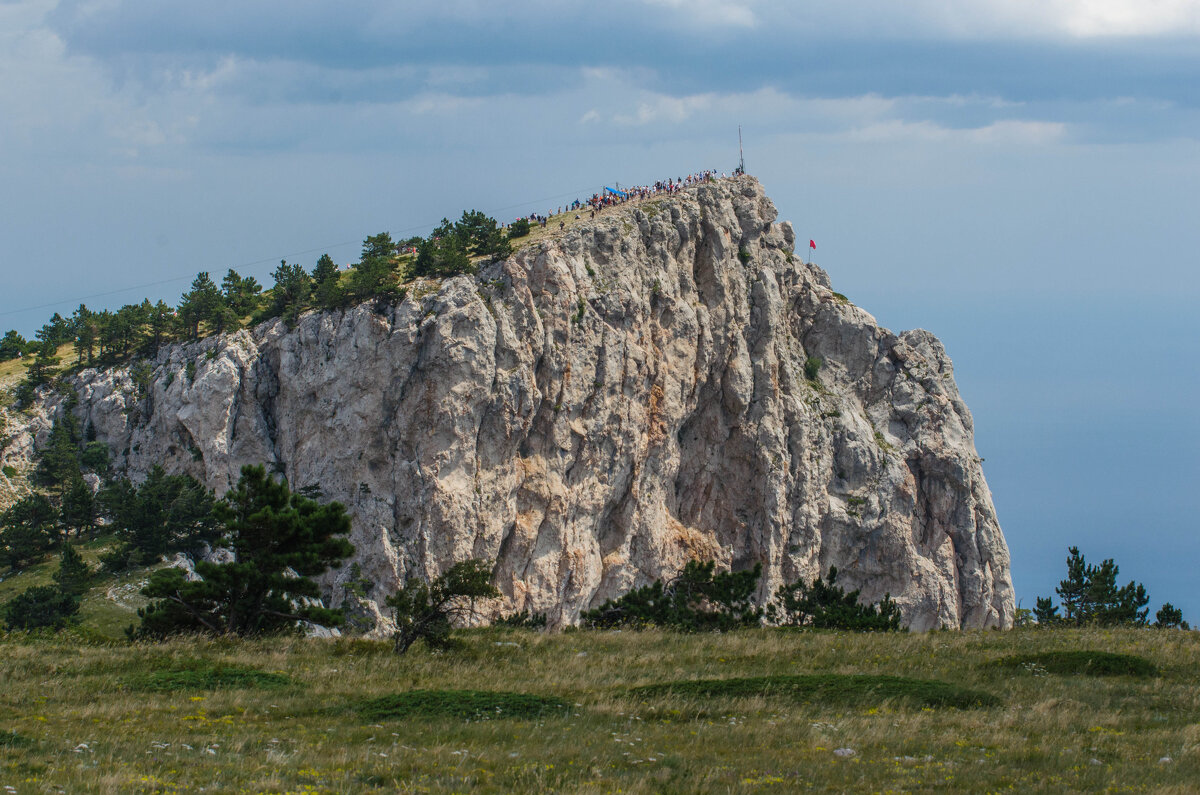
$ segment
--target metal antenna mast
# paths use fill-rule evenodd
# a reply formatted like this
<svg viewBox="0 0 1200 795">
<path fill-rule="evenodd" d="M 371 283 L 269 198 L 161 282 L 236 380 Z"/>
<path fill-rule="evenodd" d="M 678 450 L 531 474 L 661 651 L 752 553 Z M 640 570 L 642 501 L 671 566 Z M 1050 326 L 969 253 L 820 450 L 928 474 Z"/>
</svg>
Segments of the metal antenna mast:
<svg viewBox="0 0 1200 795">
<path fill-rule="evenodd" d="M 740 174 L 744 174 L 745 172 L 743 151 L 742 142 L 742 133 L 740 124 L 738 128 L 739 136 L 739 168 L 738 170 Z"/>
</svg>

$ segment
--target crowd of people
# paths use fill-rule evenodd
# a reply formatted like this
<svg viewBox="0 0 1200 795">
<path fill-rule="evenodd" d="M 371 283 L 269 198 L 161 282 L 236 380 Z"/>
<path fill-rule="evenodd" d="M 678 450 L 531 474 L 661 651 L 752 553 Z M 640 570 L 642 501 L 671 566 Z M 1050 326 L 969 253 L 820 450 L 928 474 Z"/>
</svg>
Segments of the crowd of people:
<svg viewBox="0 0 1200 795">
<path fill-rule="evenodd" d="M 706 170 L 683 177 L 658 181 L 650 185 L 621 188 L 607 188 L 585 199 L 577 199 L 546 214 L 535 213 L 517 218 L 546 228 L 551 217 L 573 212 L 581 219 L 581 212 L 589 212 L 591 218 L 607 208 L 622 205 L 628 202 L 642 200 L 661 194 L 672 194 L 692 185 L 728 177 L 726 173 L 719 173 L 715 170 Z M 560 221 L 560 228 L 565 227 L 565 221 Z"/>
</svg>

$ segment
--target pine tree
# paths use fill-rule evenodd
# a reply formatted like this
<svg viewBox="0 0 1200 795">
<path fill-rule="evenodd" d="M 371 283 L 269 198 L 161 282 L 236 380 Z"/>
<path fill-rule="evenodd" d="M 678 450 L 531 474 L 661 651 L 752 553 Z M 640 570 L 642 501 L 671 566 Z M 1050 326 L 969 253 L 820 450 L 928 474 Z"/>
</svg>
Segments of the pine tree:
<svg viewBox="0 0 1200 795">
<path fill-rule="evenodd" d="M 200 324 L 214 319 L 225 305 L 223 296 L 207 272 L 199 272 L 192 284 L 190 290 L 181 297 L 178 313 L 193 339 L 200 337 Z"/>
<path fill-rule="evenodd" d="M 151 356 L 155 354 L 169 335 L 175 312 L 164 301 L 160 300 L 147 311 L 148 325 L 150 333 L 149 343 Z"/>
<path fill-rule="evenodd" d="M 46 627 L 60 629 L 66 625 L 79 610 L 79 598 L 53 585 L 33 586 L 0 607 L 0 614 L 9 630 L 25 630 Z"/>
<path fill-rule="evenodd" d="M 77 550 L 69 543 L 65 543 L 60 556 L 59 570 L 52 577 L 63 591 L 78 596 L 86 592 L 93 573 Z"/>
<path fill-rule="evenodd" d="M 336 265 L 328 254 L 323 254 L 318 260 L 312 273 L 313 289 L 313 297 L 318 307 L 322 309 L 333 309 L 341 305 L 344 299 L 344 292 L 340 284 L 340 275 Z"/>
<path fill-rule="evenodd" d="M 474 266 L 462 244 L 454 235 L 424 240 L 418 248 L 418 253 L 414 267 L 414 273 L 419 276 L 445 277 L 474 272 Z"/>
<path fill-rule="evenodd" d="M 887 593 L 878 604 L 860 604 L 860 589 L 848 593 L 836 583 L 838 569 L 831 566 L 826 582 L 819 575 L 810 585 L 801 580 L 781 586 L 776 592 L 775 600 L 768 608 L 767 614 L 770 619 L 782 625 L 816 629 L 834 629 L 860 631 L 896 631 L 901 629 L 901 613 Z"/>
<path fill-rule="evenodd" d="M 52 341 L 43 341 L 38 346 L 35 358 L 28 368 L 25 381 L 31 387 L 41 386 L 52 380 L 57 373 L 60 360 L 57 354 L 58 344 Z"/>
<path fill-rule="evenodd" d="M 500 593 L 491 584 L 491 572 L 487 564 L 479 560 L 469 560 L 458 563 L 428 584 L 419 579 L 412 579 L 385 601 L 393 608 L 396 628 L 394 635 L 394 651 L 402 655 L 418 640 L 424 640 L 430 647 L 443 648 L 449 645 L 452 626 L 473 612 L 474 600 L 498 597 Z"/>
<path fill-rule="evenodd" d="M 396 246 L 389 233 L 384 232 L 364 239 L 360 261 L 351 278 L 351 291 L 357 299 L 375 298 L 388 298 L 396 294 Z"/>
<path fill-rule="evenodd" d="M 1060 621 L 1061 619 L 1058 613 L 1059 608 L 1053 604 L 1051 597 L 1037 597 L 1035 609 L 1033 611 L 1039 625 L 1049 625 Z"/>
<path fill-rule="evenodd" d="M 140 612 L 142 626 L 129 634 L 154 637 L 189 631 L 219 634 L 256 635 L 290 630 L 305 622 L 334 626 L 341 621 L 341 613 L 314 604 L 320 590 L 312 578 L 336 566 L 354 550 L 344 536 L 350 531 L 350 520 L 341 503 L 320 504 L 288 489 L 286 482 L 270 480 L 263 467 L 246 466 L 238 483 L 213 510 L 221 525 L 221 544 L 231 550 L 235 559 L 228 563 L 197 562 L 195 568 L 200 580 L 189 582 L 181 569 L 171 568 L 156 570 L 142 593 L 156 601 Z"/>
<path fill-rule="evenodd" d="M 1062 603 L 1065 614 L 1062 620 L 1073 625 L 1097 624 L 1106 626 L 1126 624 L 1146 626 L 1149 598 L 1143 585 L 1132 581 L 1121 587 L 1116 585 L 1119 568 L 1111 558 L 1098 565 L 1090 565 L 1076 547 L 1070 547 L 1067 561 L 1068 575 L 1056 589 Z M 1050 600 L 1038 597 L 1039 608 L 1051 609 Z"/>
<path fill-rule="evenodd" d="M 84 304 L 80 304 L 73 316 L 73 324 L 75 328 L 74 348 L 77 355 L 77 362 L 92 364 L 97 334 L 97 325 L 94 313 L 89 310 Z"/>
<path fill-rule="evenodd" d="M 76 473 L 70 484 L 64 491 L 60 511 L 60 520 L 62 525 L 67 528 L 74 529 L 77 537 L 94 529 L 97 518 L 97 507 L 95 497 L 90 486 Z"/>
<path fill-rule="evenodd" d="M 219 531 L 218 522 L 214 514 L 215 501 L 210 491 L 189 475 L 167 475 L 161 466 L 155 465 L 141 485 L 136 487 L 124 479 L 111 484 L 102 492 L 101 499 L 116 531 L 129 548 L 104 562 L 113 567 L 131 558 L 136 562 L 147 564 L 159 560 L 163 555 L 176 551 L 194 552 L 217 538 Z"/>
<path fill-rule="evenodd" d="M 1065 620 L 1072 623 L 1081 623 L 1089 585 L 1086 560 L 1077 547 L 1070 547 L 1067 562 L 1068 573 L 1067 578 L 1061 581 L 1056 591 L 1060 598 Z"/>
<path fill-rule="evenodd" d="M 13 504 L 0 517 L 0 563 L 4 563 L 17 570 L 38 561 L 57 543 L 59 534 L 56 526 L 57 512 L 51 502 L 43 495 L 34 493 Z"/>
<path fill-rule="evenodd" d="M 23 355 L 28 344 L 21 334 L 14 330 L 8 330 L 0 341 L 0 362 L 17 358 Z"/>
<path fill-rule="evenodd" d="M 35 483 L 55 490 L 60 501 L 71 483 L 80 476 L 80 455 L 79 444 L 81 437 L 78 421 L 69 406 L 53 424 L 49 433 L 46 445 L 38 451 L 38 462 L 34 475 Z"/>
<path fill-rule="evenodd" d="M 1175 608 L 1171 603 L 1165 602 L 1156 614 L 1156 620 L 1154 626 L 1157 628 L 1174 628 L 1186 630 L 1190 629 L 1188 622 L 1184 621 L 1181 609 Z"/>
<path fill-rule="evenodd" d="M 234 269 L 229 269 L 222 283 L 222 292 L 226 304 L 234 317 L 239 319 L 252 312 L 257 308 L 260 299 L 261 287 L 253 277 L 241 277 Z"/>
<path fill-rule="evenodd" d="M 287 263 L 283 259 L 273 273 L 275 284 L 272 291 L 272 301 L 269 315 L 282 317 L 289 325 L 294 323 L 306 306 L 311 292 L 311 279 L 301 266 Z"/>
</svg>

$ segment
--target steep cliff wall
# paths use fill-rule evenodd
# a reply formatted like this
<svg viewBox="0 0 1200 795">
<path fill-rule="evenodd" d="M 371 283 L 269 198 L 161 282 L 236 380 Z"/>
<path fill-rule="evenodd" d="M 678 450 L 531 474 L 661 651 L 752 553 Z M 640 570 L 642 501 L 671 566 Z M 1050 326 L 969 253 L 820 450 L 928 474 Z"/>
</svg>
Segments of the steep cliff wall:
<svg viewBox="0 0 1200 795">
<path fill-rule="evenodd" d="M 459 277 L 418 289 L 399 305 L 304 315 L 292 330 L 280 321 L 160 352 L 149 391 L 139 398 L 126 370 L 85 371 L 75 379 L 81 412 L 135 478 L 156 463 L 195 475 L 221 492 L 235 480 L 243 463 L 267 462 L 297 487 L 314 484 L 352 510 L 357 558 L 380 599 L 408 575 L 435 575 L 460 559 L 477 556 L 495 562 L 495 580 L 512 608 L 547 612 L 556 624 L 634 586 L 675 573 L 690 557 L 715 558 L 724 566 L 764 565 L 763 591 L 838 566 L 842 583 L 875 600 L 890 591 L 913 628 L 1009 626 L 1014 615 L 1009 556 L 974 447 L 971 414 L 958 396 L 949 358 L 933 335 L 919 330 L 895 335 L 831 290 L 826 273 L 793 255 L 794 236 L 751 176 L 692 187 L 675 196 L 613 210 L 485 269 L 478 277 Z M 809 356 L 823 360 L 815 381 L 805 376 Z"/>
</svg>

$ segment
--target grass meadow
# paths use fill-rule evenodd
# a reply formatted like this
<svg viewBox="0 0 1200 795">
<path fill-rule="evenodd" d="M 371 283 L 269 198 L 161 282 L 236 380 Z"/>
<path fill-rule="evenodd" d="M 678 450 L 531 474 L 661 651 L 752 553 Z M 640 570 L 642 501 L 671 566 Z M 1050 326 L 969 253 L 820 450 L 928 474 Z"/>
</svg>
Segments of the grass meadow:
<svg viewBox="0 0 1200 795">
<path fill-rule="evenodd" d="M 539 633 L 495 628 L 465 631 L 456 650 L 434 654 L 421 645 L 398 657 L 387 642 L 352 639 L 180 639 L 158 644 L 133 644 L 71 629 L 57 636 L 0 635 L 0 791 L 13 792 L 710 792 L 1117 791 L 1196 792 L 1200 782 L 1200 634 L 1180 631 L 1083 629 L 864 635 L 766 630 L 687 636 L 657 631 Z M 1136 656 L 1095 661 L 1067 653 L 1083 649 Z"/>
</svg>

